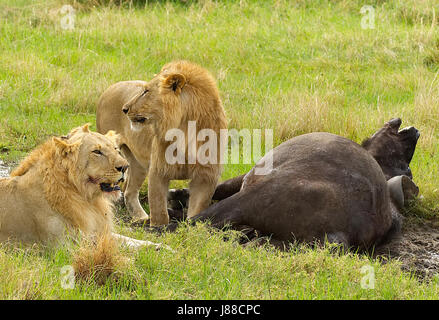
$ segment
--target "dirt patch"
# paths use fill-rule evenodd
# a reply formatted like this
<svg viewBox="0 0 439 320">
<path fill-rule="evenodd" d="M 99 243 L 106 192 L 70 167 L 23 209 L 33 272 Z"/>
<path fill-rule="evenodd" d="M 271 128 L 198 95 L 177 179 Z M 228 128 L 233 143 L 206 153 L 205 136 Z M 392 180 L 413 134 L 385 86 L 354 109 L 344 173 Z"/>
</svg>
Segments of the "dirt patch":
<svg viewBox="0 0 439 320">
<path fill-rule="evenodd" d="M 406 217 L 404 220 L 401 234 L 389 243 L 377 249 L 376 255 L 379 256 L 383 255 L 388 256 L 393 259 L 399 259 L 402 264 L 402 269 L 406 271 L 412 272 L 418 277 L 427 279 L 439 273 L 439 219 L 429 220 L 421 220 L 418 218 Z"/>
</svg>

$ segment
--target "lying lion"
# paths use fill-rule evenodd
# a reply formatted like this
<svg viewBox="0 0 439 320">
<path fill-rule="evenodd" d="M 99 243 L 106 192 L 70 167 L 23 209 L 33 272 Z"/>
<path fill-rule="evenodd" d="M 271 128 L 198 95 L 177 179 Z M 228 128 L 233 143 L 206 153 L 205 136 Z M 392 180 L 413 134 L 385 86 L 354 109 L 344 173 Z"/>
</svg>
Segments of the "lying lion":
<svg viewBox="0 0 439 320">
<path fill-rule="evenodd" d="M 169 223 L 167 208 L 167 194 L 169 181 L 173 179 L 191 179 L 189 187 L 191 194 L 189 202 L 188 216 L 192 217 L 208 207 L 215 189 L 221 170 L 219 151 L 214 157 L 215 161 L 204 164 L 197 160 L 191 162 L 189 158 L 192 149 L 188 147 L 190 136 L 181 148 L 185 152 L 184 163 L 168 163 L 165 156 L 168 146 L 174 142 L 167 140 L 167 134 L 172 129 L 180 129 L 186 136 L 189 121 L 196 121 L 196 130 L 211 129 L 219 137 L 221 129 L 227 129 L 227 122 L 215 81 L 208 71 L 197 65 L 186 61 L 175 61 L 164 66 L 161 71 L 148 82 L 142 81 L 123 81 L 110 86 L 100 97 L 97 109 L 97 124 L 98 132 L 103 133 L 113 130 L 120 134 L 120 148 L 130 165 L 124 197 L 127 209 L 134 221 L 140 221 L 149 219 L 139 202 L 139 190 L 148 174 L 148 192 L 151 220 L 151 225 L 164 225 Z M 222 150 L 221 145 L 222 141 L 218 138 L 216 144 L 216 150 Z M 198 141 L 196 151 L 203 142 Z"/>
<path fill-rule="evenodd" d="M 128 163 L 120 154 L 113 141 L 115 136 L 114 132 L 109 132 L 106 136 L 93 132 L 86 125 L 74 129 L 64 138 L 53 137 L 36 149 L 11 173 L 11 178 L 0 178 L 0 242 L 15 241 L 26 243 L 33 243 L 40 242 L 47 244 L 60 242 L 70 235 L 76 236 L 79 232 L 87 237 L 97 236 L 113 229 L 113 208 L 112 201 L 120 197 L 121 193 L 118 183 L 124 180 L 124 173 L 128 167 Z M 158 245 L 153 243 L 129 238 L 118 234 L 112 234 L 118 239 L 129 246 Z"/>
</svg>

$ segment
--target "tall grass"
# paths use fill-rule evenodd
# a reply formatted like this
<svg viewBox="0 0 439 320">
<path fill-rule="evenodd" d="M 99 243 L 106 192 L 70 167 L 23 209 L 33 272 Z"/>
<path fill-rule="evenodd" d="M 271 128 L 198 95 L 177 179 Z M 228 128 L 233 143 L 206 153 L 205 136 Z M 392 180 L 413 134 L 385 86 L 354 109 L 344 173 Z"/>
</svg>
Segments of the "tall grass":
<svg viewBox="0 0 439 320">
<path fill-rule="evenodd" d="M 270 128 L 274 130 L 275 145 L 299 134 L 315 131 L 329 131 L 360 142 L 393 117 L 401 117 L 404 125 L 412 125 L 421 130 L 421 137 L 412 164 L 412 170 L 423 197 L 414 211 L 425 216 L 436 216 L 439 210 L 439 190 L 437 182 L 439 171 L 439 105 L 438 74 L 439 69 L 438 2 L 434 0 L 376 0 L 367 2 L 375 7 L 375 29 L 362 29 L 360 9 L 365 3 L 357 0 L 239 1 L 48 1 L 0 0 L 0 135 L 0 159 L 15 162 L 50 135 L 67 133 L 70 128 L 88 122 L 94 123 L 96 103 L 102 91 L 114 82 L 131 79 L 149 79 L 167 62 L 176 59 L 189 59 L 209 69 L 217 79 L 231 128 Z M 65 290 L 59 287 L 59 268 L 70 264 L 75 248 L 41 249 L 0 249 L 0 297 L 11 298 L 350 298 L 437 298 L 435 283 L 421 284 L 399 269 L 397 261 L 382 265 L 365 257 L 351 254 L 334 256 L 324 249 L 281 253 L 265 248 L 242 248 L 234 242 L 223 242 L 221 237 L 199 229 L 157 238 L 122 226 L 122 231 L 140 238 L 153 237 L 155 241 L 164 241 L 178 250 L 176 256 L 147 249 L 134 254 L 134 266 L 118 280 L 102 285 L 79 285 L 73 290 Z M 359 287 L 359 267 L 366 263 L 374 264 L 379 280 L 378 289 L 367 291 Z M 68 2 L 75 8 L 75 28 L 70 31 L 61 29 L 61 7 Z M 250 165 L 227 165 L 223 175 L 225 179 L 247 171 Z"/>
</svg>

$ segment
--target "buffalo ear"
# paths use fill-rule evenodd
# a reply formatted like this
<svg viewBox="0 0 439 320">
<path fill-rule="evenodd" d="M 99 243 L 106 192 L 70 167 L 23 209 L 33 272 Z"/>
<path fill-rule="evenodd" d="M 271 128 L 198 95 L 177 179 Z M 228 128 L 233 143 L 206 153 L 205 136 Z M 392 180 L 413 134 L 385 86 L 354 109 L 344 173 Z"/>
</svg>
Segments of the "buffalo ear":
<svg viewBox="0 0 439 320">
<path fill-rule="evenodd" d="M 395 131 L 398 132 L 399 129 L 402 123 L 402 120 L 399 118 L 394 118 L 387 122 L 387 124 L 388 126 Z"/>
<path fill-rule="evenodd" d="M 74 152 L 79 148 L 80 142 L 76 142 L 72 144 L 70 144 L 65 141 L 61 138 L 56 137 L 52 137 L 53 141 L 56 147 L 58 152 L 64 157 Z"/>
<path fill-rule="evenodd" d="M 173 91 L 177 94 L 180 94 L 182 89 L 186 83 L 186 79 L 184 75 L 179 73 L 172 73 L 174 74 L 167 75 L 162 81 L 162 87 Z"/>
</svg>

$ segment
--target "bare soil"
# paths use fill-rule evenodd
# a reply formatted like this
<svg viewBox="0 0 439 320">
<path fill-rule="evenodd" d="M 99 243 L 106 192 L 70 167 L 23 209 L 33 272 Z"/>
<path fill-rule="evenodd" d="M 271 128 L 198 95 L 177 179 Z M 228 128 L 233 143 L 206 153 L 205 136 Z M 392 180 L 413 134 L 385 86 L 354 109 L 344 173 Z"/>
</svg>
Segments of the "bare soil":
<svg viewBox="0 0 439 320">
<path fill-rule="evenodd" d="M 403 270 L 412 272 L 418 277 L 427 279 L 439 273 L 439 219 L 434 219 L 428 220 L 412 217 L 404 218 L 402 230 L 400 235 L 396 237 L 389 243 L 377 249 L 376 254 L 379 257 L 388 257 L 392 259 L 398 259 L 401 261 Z"/>
</svg>

